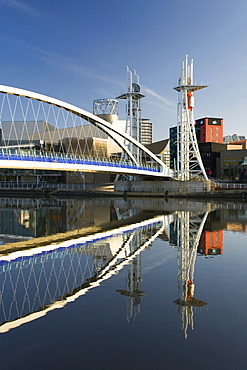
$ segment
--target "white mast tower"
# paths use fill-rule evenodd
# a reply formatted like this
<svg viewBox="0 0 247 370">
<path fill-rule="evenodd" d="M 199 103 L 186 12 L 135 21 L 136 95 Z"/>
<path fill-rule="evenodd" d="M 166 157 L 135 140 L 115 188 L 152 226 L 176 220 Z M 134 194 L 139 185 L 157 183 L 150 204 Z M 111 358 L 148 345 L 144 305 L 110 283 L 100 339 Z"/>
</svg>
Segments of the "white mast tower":
<svg viewBox="0 0 247 370">
<path fill-rule="evenodd" d="M 140 92 L 139 76 L 134 69 L 132 74 L 127 65 L 126 69 L 127 79 L 127 92 L 117 97 L 117 99 L 127 99 L 126 109 L 127 113 L 126 122 L 126 133 L 128 134 L 138 141 L 140 141 L 141 120 L 141 116 L 140 99 L 146 96 Z M 129 149 L 134 156 L 138 163 L 142 162 L 141 161 L 139 150 L 136 146 L 129 142 Z"/>
<path fill-rule="evenodd" d="M 208 180 L 203 164 L 199 150 L 195 130 L 195 124 L 193 112 L 194 102 L 193 92 L 207 87 L 209 85 L 194 85 L 193 80 L 193 59 L 188 65 L 188 56 L 187 54 L 182 64 L 181 78 L 179 80 L 179 85 L 173 89 L 180 93 L 179 96 L 177 108 L 178 121 L 177 122 L 177 169 L 178 179 L 182 181 L 187 181 L 196 176 L 203 176 L 204 180 Z"/>
</svg>

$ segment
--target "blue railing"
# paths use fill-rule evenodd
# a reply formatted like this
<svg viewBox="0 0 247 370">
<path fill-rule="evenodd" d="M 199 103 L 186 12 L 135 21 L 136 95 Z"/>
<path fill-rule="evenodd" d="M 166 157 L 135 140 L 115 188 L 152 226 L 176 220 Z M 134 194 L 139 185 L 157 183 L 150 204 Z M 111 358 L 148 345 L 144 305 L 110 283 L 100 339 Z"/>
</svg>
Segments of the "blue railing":
<svg viewBox="0 0 247 370">
<path fill-rule="evenodd" d="M 24 150 L 8 149 L 2 148 L 0 151 L 0 160 L 7 160 L 30 161 L 47 162 L 58 163 L 90 165 L 100 166 L 115 167 L 129 169 L 143 170 L 153 172 L 162 172 L 161 166 L 144 164 L 137 165 L 134 163 L 124 161 L 122 162 L 104 158 L 100 158 L 84 157 L 76 155 L 59 153 L 54 153 L 44 152 L 32 150 Z"/>
</svg>

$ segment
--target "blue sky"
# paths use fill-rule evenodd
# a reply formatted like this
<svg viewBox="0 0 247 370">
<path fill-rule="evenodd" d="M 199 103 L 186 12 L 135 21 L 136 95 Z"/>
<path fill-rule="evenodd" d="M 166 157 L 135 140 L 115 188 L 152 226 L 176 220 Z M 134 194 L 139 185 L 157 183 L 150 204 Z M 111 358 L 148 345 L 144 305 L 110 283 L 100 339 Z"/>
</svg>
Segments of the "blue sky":
<svg viewBox="0 0 247 370">
<path fill-rule="evenodd" d="M 247 0 L 241 0 L 144 0 L 0 0 L 0 51 L 0 84 L 22 88 L 44 94 L 70 103 L 92 112 L 93 99 L 106 98 L 114 98 L 126 90 L 126 65 L 139 74 L 141 87 L 146 96 L 142 101 L 142 117 L 151 119 L 153 123 L 154 141 L 168 137 L 169 126 L 176 123 L 176 113 L 177 93 L 173 88 L 180 77 L 180 65 L 186 54 L 194 60 L 194 82 L 208 82 L 210 87 L 195 93 L 195 119 L 204 116 L 223 117 L 225 125 L 224 134 L 239 133 L 247 136 L 247 89 Z M 125 119 L 124 100 L 120 104 L 120 118 Z"/>
</svg>

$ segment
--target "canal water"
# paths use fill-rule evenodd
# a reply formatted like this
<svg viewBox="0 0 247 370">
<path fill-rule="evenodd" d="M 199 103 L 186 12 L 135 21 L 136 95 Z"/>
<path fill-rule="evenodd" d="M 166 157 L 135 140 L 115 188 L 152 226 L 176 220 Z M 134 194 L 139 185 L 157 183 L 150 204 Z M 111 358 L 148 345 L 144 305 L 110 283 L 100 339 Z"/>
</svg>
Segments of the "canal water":
<svg viewBox="0 0 247 370">
<path fill-rule="evenodd" d="M 50 200 L 1 198 L 0 203 L 0 343 L 1 369 L 212 369 L 247 369 L 246 336 L 247 332 L 247 204 L 194 202 L 182 200 L 142 199 L 76 199 Z"/>
</svg>

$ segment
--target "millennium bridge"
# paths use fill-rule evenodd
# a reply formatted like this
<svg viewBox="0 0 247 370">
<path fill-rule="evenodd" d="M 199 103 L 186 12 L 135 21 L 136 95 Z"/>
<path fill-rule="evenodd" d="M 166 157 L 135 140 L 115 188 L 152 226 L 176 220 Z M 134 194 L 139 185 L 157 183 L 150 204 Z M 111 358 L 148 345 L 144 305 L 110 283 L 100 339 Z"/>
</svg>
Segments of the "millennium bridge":
<svg viewBox="0 0 247 370">
<path fill-rule="evenodd" d="M 172 176 L 172 171 L 155 155 L 135 139 L 103 119 L 82 109 L 54 98 L 21 89 L 0 85 L 0 110 L 2 137 L 0 149 L 0 168 L 57 170 L 62 171 L 93 172 L 104 172 L 120 174 L 145 175 L 159 177 Z M 139 154 L 139 161 L 133 154 L 129 147 L 135 147 Z"/>
<path fill-rule="evenodd" d="M 141 122 L 139 101 L 144 95 L 140 93 L 139 76 L 135 75 L 136 81 L 132 83 L 132 73 L 127 69 L 128 91 L 117 98 L 127 99 L 127 115 L 125 129 L 121 129 L 118 123 L 103 119 L 107 114 L 92 114 L 80 108 L 57 99 L 37 93 L 17 88 L 0 85 L 0 116 L 1 126 L 0 149 L 0 169 L 20 169 L 66 171 L 76 172 L 80 174 L 87 172 L 115 173 L 119 175 L 123 174 L 131 176 L 151 176 L 155 178 L 172 178 L 183 181 L 187 181 L 198 176 L 204 179 L 208 180 L 201 158 L 196 137 L 193 112 L 194 104 L 193 92 L 208 86 L 193 84 L 193 59 L 189 65 L 187 54 L 182 66 L 181 75 L 178 86 L 174 88 L 179 94 L 177 117 L 177 152 L 176 171 L 166 166 L 163 161 L 145 146 L 140 143 L 140 122 Z M 109 108 L 114 107 L 109 99 Z"/>
</svg>

